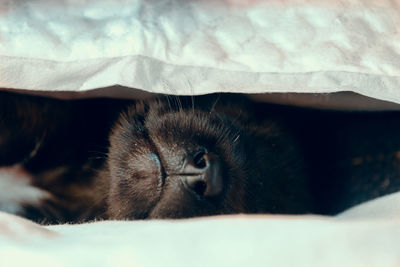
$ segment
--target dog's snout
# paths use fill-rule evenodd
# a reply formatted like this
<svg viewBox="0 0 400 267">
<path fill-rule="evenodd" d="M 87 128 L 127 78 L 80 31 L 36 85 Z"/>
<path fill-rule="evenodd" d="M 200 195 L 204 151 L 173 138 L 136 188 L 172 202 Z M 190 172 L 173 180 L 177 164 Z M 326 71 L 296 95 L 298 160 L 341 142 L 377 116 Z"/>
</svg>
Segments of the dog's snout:
<svg viewBox="0 0 400 267">
<path fill-rule="evenodd" d="M 207 153 L 204 151 L 200 151 L 195 153 L 191 160 L 187 162 L 183 169 L 182 173 L 184 181 L 188 188 L 194 192 L 198 195 L 204 197 L 211 197 L 216 196 L 222 192 L 223 186 L 221 164 L 220 160 L 218 156 L 212 153 Z"/>
</svg>

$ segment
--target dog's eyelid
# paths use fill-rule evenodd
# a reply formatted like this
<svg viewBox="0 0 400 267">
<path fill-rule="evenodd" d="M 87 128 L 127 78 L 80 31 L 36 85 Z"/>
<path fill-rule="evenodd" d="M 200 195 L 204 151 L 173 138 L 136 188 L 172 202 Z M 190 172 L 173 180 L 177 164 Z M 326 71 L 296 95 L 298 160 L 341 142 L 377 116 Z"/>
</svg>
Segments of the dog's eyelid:
<svg viewBox="0 0 400 267">
<path fill-rule="evenodd" d="M 156 153 L 152 152 L 150 152 L 147 156 L 148 158 L 152 160 L 153 163 L 155 163 L 155 165 L 159 168 L 163 167 L 162 166 L 161 161 L 159 157 Z"/>
</svg>

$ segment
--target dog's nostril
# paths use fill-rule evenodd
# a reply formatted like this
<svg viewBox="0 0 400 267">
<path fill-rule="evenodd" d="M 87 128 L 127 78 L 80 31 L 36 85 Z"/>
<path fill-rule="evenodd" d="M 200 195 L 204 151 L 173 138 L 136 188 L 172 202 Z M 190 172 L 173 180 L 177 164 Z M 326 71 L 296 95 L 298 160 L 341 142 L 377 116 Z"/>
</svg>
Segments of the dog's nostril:
<svg viewBox="0 0 400 267">
<path fill-rule="evenodd" d="M 204 194 L 207 188 L 207 185 L 205 181 L 200 181 L 202 180 L 194 182 L 193 191 L 200 196 L 204 196 Z"/>
<path fill-rule="evenodd" d="M 205 151 L 200 151 L 196 153 L 193 158 L 193 163 L 194 167 L 199 168 L 197 169 L 202 169 L 206 168 L 208 163 L 205 157 L 206 153 Z"/>
<path fill-rule="evenodd" d="M 182 170 L 181 175 L 184 180 L 185 185 L 193 192 L 202 197 L 213 197 L 219 195 L 222 191 L 223 187 L 222 170 L 221 161 L 217 155 L 213 153 L 209 153 L 205 150 L 201 150 L 194 154 L 189 160 Z"/>
</svg>

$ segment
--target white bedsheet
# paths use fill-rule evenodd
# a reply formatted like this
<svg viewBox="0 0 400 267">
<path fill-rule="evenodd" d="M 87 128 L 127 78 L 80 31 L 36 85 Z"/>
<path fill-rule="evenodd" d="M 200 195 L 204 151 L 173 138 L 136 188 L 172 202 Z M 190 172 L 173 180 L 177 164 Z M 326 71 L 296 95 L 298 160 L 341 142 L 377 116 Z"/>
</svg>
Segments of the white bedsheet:
<svg viewBox="0 0 400 267">
<path fill-rule="evenodd" d="M 178 267 L 195 266 L 305 266 L 370 266 L 400 266 L 400 192 L 376 200 L 352 209 L 335 218 L 312 216 L 248 216 L 242 215 L 171 221 L 112 221 L 78 225 L 65 225 L 42 227 L 15 216 L 0 213 L 0 266 L 39 266 L 43 267 L 70 266 L 171 266 Z"/>
<path fill-rule="evenodd" d="M 398 29 L 400 22 L 400 0 L 292 0 L 288 1 L 272 0 L 267 1 L 251 0 L 190 1 L 176 0 L 151 1 L 141 0 L 59 0 L 55 1 L 41 0 L 1 0 L 0 5 L 0 87 L 37 90 L 63 91 L 74 90 L 82 91 L 116 84 L 156 92 L 179 94 L 199 94 L 213 92 L 332 92 L 349 90 L 384 100 L 400 102 L 400 35 Z"/>
</svg>

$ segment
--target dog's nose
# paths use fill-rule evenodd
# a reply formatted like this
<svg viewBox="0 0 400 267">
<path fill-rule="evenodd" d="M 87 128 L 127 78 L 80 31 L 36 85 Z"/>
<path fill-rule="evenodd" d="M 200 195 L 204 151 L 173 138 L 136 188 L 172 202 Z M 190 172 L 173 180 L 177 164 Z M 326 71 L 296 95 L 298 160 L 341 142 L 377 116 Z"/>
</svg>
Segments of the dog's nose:
<svg viewBox="0 0 400 267">
<path fill-rule="evenodd" d="M 218 156 L 212 153 L 207 153 L 204 151 L 199 151 L 187 162 L 182 172 L 183 177 L 184 175 L 185 182 L 189 189 L 196 193 L 197 195 L 205 197 L 211 197 L 216 196 L 222 192 L 223 186 L 221 164 L 220 160 Z"/>
</svg>

